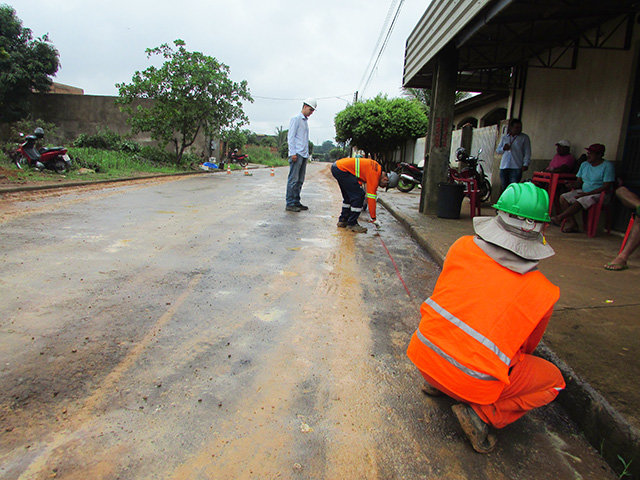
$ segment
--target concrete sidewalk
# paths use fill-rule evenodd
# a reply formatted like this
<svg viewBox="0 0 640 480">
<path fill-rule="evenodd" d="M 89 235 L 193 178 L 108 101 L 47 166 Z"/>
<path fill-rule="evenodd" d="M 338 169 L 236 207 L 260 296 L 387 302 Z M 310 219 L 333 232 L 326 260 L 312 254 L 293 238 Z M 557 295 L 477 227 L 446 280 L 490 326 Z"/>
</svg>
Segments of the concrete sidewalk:
<svg viewBox="0 0 640 480">
<path fill-rule="evenodd" d="M 633 459 L 630 469 L 635 478 L 640 478 L 640 390 L 637 385 L 640 374 L 640 300 L 637 295 L 640 282 L 640 255 L 631 258 L 629 270 L 618 272 L 606 271 L 602 266 L 614 258 L 621 244 L 622 236 L 601 232 L 594 238 L 588 238 L 585 233 L 563 234 L 558 227 L 548 226 L 547 241 L 556 250 L 556 255 L 541 262 L 540 269 L 552 282 L 560 287 L 561 294 L 538 354 L 552 361 L 561 368 L 568 388 L 557 398 L 594 446 L 617 472 L 622 466 L 618 455 L 628 462 Z M 380 195 L 379 202 L 406 227 L 414 238 L 441 264 L 450 245 L 460 236 L 473 234 L 468 201 L 463 202 L 460 220 L 445 219 L 419 213 L 420 190 L 407 193 L 391 190 Z M 482 215 L 494 215 L 495 209 L 488 207 L 482 209 Z"/>
</svg>

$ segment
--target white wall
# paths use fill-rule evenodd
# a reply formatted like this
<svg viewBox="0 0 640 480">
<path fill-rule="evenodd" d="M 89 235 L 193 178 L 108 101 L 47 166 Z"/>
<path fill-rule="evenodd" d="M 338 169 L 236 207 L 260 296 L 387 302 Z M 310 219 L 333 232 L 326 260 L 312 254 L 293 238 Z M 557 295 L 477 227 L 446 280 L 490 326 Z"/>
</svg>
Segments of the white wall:
<svg viewBox="0 0 640 480">
<path fill-rule="evenodd" d="M 606 147 L 605 158 L 619 161 L 622 153 L 620 145 L 625 135 L 627 109 L 630 102 L 635 74 L 634 65 L 640 41 L 640 27 L 635 25 L 635 36 L 631 51 L 579 49 L 576 70 L 529 68 L 525 90 L 522 119 L 524 132 L 530 136 L 532 141 L 532 158 L 550 160 L 555 152 L 555 143 L 561 139 L 568 139 L 572 145 L 572 153 L 577 157 L 584 153 L 584 148 L 593 143 L 603 143 Z"/>
</svg>

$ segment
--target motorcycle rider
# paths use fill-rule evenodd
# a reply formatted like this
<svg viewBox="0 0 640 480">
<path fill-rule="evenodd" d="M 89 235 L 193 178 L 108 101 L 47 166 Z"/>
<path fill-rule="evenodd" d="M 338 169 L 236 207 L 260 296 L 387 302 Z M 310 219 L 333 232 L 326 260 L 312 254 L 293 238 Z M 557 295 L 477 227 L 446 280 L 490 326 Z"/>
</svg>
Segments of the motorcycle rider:
<svg viewBox="0 0 640 480">
<path fill-rule="evenodd" d="M 487 453 L 494 450 L 497 440 L 488 427 L 502 428 L 518 419 L 530 410 L 551 403 L 565 386 L 561 373 L 552 363 L 532 355 L 544 333 L 560 291 L 537 268 L 539 261 L 553 255 L 554 251 L 545 241 L 543 227 L 549 221 L 547 192 L 531 183 L 513 183 L 508 186 L 494 206 L 498 211 L 496 217 L 474 217 L 473 223 L 476 236 L 463 236 L 451 246 L 432 294 L 421 306 L 422 319 L 408 346 L 407 355 L 420 371 L 426 381 L 423 391 L 430 395 L 443 393 L 461 402 L 451 407 L 476 452 Z"/>
</svg>

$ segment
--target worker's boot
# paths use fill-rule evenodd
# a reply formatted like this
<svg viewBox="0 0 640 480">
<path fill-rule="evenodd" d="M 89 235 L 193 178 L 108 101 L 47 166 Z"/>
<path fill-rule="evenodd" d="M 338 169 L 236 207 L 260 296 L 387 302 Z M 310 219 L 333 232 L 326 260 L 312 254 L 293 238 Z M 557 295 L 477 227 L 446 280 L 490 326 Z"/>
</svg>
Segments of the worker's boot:
<svg viewBox="0 0 640 480">
<path fill-rule="evenodd" d="M 342 228 L 346 228 L 347 226 L 347 222 L 345 221 L 338 221 L 337 223 L 337 227 Z"/>
<path fill-rule="evenodd" d="M 427 382 L 425 381 L 421 389 L 423 393 L 427 394 L 426 395 L 435 397 L 443 395 L 443 393 L 438 389 Z"/>
<path fill-rule="evenodd" d="M 356 223 L 357 224 L 353 225 L 347 226 L 347 229 L 357 233 L 365 233 L 367 232 L 367 228 L 360 225 Z"/>
<path fill-rule="evenodd" d="M 489 453 L 494 450 L 497 442 L 496 436 L 489 432 L 489 428 L 487 424 L 483 422 L 473 409 L 467 404 L 460 403 L 452 406 L 452 409 L 458 420 L 464 432 L 470 441 L 475 451 L 479 453 Z"/>
</svg>

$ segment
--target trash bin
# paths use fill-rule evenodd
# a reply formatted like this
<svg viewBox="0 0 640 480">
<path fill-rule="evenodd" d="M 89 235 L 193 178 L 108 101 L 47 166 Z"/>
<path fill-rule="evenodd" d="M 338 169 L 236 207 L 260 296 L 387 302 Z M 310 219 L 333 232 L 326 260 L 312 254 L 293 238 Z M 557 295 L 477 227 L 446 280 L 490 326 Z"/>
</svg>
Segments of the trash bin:
<svg viewBox="0 0 640 480">
<path fill-rule="evenodd" d="M 455 219 L 459 219 L 460 217 L 461 206 L 464 195 L 464 185 L 456 183 L 438 183 L 438 190 L 437 216 L 441 218 Z"/>
</svg>

